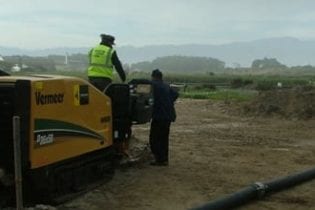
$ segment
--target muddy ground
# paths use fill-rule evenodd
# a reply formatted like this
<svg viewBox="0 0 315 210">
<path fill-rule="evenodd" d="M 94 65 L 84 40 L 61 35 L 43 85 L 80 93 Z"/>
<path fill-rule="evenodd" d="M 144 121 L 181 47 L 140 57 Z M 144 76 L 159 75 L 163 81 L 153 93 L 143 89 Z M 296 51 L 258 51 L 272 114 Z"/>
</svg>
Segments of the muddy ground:
<svg viewBox="0 0 315 210">
<path fill-rule="evenodd" d="M 135 126 L 134 132 L 135 138 L 133 156 L 143 150 L 143 160 L 131 166 L 123 166 L 119 168 L 111 181 L 69 202 L 57 207 L 58 209 L 99 210 L 103 209 L 116 210 L 182 210 L 191 208 L 206 202 L 236 191 L 257 181 L 266 181 L 279 176 L 283 176 L 309 168 L 315 167 L 315 120 L 282 119 L 275 117 L 266 117 L 244 116 L 233 109 L 234 104 L 204 100 L 181 99 L 176 104 L 178 116 L 177 122 L 172 125 L 170 137 L 170 165 L 166 167 L 149 166 L 150 159 L 149 150 L 145 149 L 148 141 L 149 125 Z M 275 194 L 258 202 L 254 202 L 238 209 L 254 210 L 273 209 L 300 210 L 315 209 L 315 180 L 286 191 Z"/>
</svg>

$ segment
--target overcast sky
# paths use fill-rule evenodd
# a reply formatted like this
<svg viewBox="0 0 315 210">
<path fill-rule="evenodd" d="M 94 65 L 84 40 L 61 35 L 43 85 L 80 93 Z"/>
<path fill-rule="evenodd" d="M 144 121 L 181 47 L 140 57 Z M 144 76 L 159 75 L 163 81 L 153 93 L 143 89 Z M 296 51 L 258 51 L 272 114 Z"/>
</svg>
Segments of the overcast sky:
<svg viewBox="0 0 315 210">
<path fill-rule="evenodd" d="M 32 49 L 58 47 L 88 47 L 99 42 L 99 33 L 108 33 L 114 35 L 118 46 L 129 45 L 140 46 L 162 44 L 220 44 L 241 41 L 249 41 L 263 38 L 289 36 L 305 40 L 315 39 L 315 0 L 310 0 L 0 0 L 0 46 L 6 46 Z"/>
</svg>

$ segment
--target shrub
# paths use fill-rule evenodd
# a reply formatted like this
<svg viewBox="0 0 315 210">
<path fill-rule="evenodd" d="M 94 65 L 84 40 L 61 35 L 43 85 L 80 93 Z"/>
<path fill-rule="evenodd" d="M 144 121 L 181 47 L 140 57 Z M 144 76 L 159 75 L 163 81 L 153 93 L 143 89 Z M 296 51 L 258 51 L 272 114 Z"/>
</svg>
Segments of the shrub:
<svg viewBox="0 0 315 210">
<path fill-rule="evenodd" d="M 243 87 L 247 85 L 253 84 L 253 80 L 248 79 L 244 79 L 244 80 L 240 78 L 236 78 L 236 79 L 231 80 L 231 88 L 239 88 Z"/>
<path fill-rule="evenodd" d="M 231 88 L 239 88 L 243 86 L 243 80 L 239 78 L 235 79 L 234 78 L 231 82 Z"/>
</svg>

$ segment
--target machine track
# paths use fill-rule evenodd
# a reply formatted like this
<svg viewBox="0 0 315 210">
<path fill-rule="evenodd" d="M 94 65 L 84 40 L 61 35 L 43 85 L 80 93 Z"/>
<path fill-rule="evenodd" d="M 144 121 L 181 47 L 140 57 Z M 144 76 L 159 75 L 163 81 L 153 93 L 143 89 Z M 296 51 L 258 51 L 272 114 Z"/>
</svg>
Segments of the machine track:
<svg viewBox="0 0 315 210">
<path fill-rule="evenodd" d="M 110 149 L 106 149 L 97 152 L 82 156 L 82 157 L 71 160 L 61 163 L 31 171 L 24 173 L 23 186 L 23 190 L 24 204 L 27 206 L 31 206 L 37 203 L 56 205 L 68 201 L 101 185 L 111 180 L 114 174 L 115 164 L 115 157 Z M 0 209 L 4 207 L 15 205 L 15 194 L 14 185 L 7 187 L 1 184 L 0 185 Z"/>
</svg>

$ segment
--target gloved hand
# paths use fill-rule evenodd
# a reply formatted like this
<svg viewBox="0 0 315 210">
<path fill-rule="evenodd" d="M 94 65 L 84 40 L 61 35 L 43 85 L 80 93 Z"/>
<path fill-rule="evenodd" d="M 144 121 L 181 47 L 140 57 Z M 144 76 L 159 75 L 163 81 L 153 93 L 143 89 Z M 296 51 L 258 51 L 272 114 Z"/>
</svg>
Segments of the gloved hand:
<svg viewBox="0 0 315 210">
<path fill-rule="evenodd" d="M 126 80 L 126 76 L 124 74 L 121 78 L 122 82 L 125 82 Z"/>
</svg>

